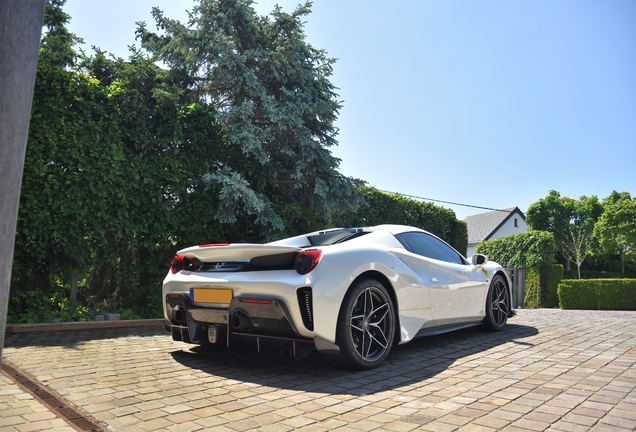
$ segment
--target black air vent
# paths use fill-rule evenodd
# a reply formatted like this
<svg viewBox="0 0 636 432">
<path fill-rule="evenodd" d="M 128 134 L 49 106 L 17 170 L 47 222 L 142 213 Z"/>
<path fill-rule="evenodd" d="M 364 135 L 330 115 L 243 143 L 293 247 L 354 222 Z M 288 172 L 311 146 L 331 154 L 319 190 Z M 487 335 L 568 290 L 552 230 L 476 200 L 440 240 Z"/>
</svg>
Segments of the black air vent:
<svg viewBox="0 0 636 432">
<path fill-rule="evenodd" d="M 297 294 L 300 310 L 304 325 L 308 330 L 312 331 L 314 330 L 313 313 L 312 290 L 310 287 L 302 287 L 297 290 Z"/>
</svg>

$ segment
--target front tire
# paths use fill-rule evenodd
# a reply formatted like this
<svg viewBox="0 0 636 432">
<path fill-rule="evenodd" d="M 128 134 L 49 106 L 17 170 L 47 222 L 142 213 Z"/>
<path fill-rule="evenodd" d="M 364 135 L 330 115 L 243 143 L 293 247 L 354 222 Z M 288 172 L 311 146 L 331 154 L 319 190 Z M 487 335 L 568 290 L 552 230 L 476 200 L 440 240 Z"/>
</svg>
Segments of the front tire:
<svg viewBox="0 0 636 432">
<path fill-rule="evenodd" d="M 506 281 L 501 275 L 497 275 L 492 280 L 489 289 L 486 304 L 486 316 L 484 320 L 485 326 L 490 330 L 495 331 L 499 331 L 503 330 L 510 312 L 510 297 L 508 287 Z"/>
<path fill-rule="evenodd" d="M 341 351 L 338 361 L 343 366 L 355 369 L 369 369 L 379 366 L 389 354 L 395 338 L 396 314 L 392 300 L 386 288 L 379 281 L 372 279 L 365 279 L 356 283 L 346 295 L 342 305 L 338 321 L 337 332 L 337 338 Z"/>
</svg>

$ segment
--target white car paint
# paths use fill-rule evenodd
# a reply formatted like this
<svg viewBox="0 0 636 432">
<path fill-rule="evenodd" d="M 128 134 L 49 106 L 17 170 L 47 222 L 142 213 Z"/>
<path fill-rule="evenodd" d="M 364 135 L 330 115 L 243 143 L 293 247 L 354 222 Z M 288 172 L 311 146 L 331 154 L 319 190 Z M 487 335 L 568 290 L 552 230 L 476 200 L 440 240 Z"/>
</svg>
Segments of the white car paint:
<svg viewBox="0 0 636 432">
<path fill-rule="evenodd" d="M 166 308 L 166 297 L 172 293 L 188 293 L 191 288 L 218 288 L 231 289 L 234 298 L 248 297 L 274 299 L 286 305 L 299 336 L 311 340 L 318 337 L 330 343 L 336 343 L 338 316 L 344 299 L 353 282 L 360 277 L 378 275 L 388 281 L 387 291 L 394 293 L 399 327 L 399 343 L 406 343 L 423 331 L 455 324 L 480 322 L 485 316 L 486 300 L 491 278 L 496 273 L 505 278 L 509 291 L 511 283 L 504 269 L 496 263 L 489 262 L 482 266 L 472 265 L 462 257 L 464 264 L 451 263 L 419 255 L 407 250 L 395 236 L 407 232 L 429 233 L 417 228 L 393 225 L 381 225 L 364 229 L 367 234 L 341 243 L 324 246 L 311 246 L 308 238 L 320 232 L 285 239 L 263 245 L 247 244 L 234 244 L 226 246 L 195 246 L 178 251 L 180 255 L 195 257 L 204 262 L 239 261 L 276 253 L 293 253 L 308 249 L 321 249 L 322 257 L 316 268 L 304 275 L 294 270 L 280 270 L 229 272 L 169 272 L 163 283 L 164 314 L 167 321 L 172 319 Z M 304 326 L 296 293 L 297 288 L 311 286 L 313 301 L 313 331 Z M 193 303 L 195 308 L 218 307 L 223 305 Z"/>
</svg>

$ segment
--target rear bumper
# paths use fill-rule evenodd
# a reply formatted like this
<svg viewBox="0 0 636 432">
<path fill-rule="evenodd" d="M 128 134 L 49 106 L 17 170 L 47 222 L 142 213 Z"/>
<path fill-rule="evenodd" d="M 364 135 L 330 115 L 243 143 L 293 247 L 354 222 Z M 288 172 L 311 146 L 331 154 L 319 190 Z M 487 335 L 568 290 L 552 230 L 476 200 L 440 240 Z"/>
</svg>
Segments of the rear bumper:
<svg viewBox="0 0 636 432">
<path fill-rule="evenodd" d="M 230 303 L 229 307 L 205 307 L 195 306 L 191 301 L 188 293 L 179 293 L 178 297 L 174 293 L 165 299 L 166 313 L 169 323 L 173 325 L 188 327 L 189 323 L 205 327 L 212 324 L 221 326 L 228 325 L 231 333 L 251 334 L 265 336 L 294 337 L 292 338 L 307 339 L 300 335 L 293 322 L 287 306 L 279 300 L 270 299 L 254 302 L 249 299 L 233 298 Z"/>
<path fill-rule="evenodd" d="M 256 302 L 251 299 L 233 298 L 228 308 L 195 306 L 191 301 L 188 293 L 173 293 L 165 299 L 166 314 L 169 319 L 165 321 L 164 327 L 172 336 L 174 340 L 189 343 L 203 344 L 224 342 L 229 346 L 234 339 L 250 339 L 255 342 L 260 351 L 261 342 L 273 344 L 282 349 L 288 349 L 296 356 L 309 350 L 316 350 L 329 354 L 339 354 L 339 347 L 320 338 L 309 338 L 301 336 L 294 324 L 288 306 L 279 300 L 271 299 L 260 299 Z M 210 335 L 214 335 L 214 341 L 209 339 Z"/>
</svg>

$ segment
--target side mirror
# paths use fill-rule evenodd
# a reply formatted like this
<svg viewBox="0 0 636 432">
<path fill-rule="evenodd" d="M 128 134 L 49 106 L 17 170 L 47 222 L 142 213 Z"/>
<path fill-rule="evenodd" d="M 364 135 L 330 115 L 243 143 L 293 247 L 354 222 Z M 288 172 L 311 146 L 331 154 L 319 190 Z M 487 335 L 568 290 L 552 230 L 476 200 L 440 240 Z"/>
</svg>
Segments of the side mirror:
<svg viewBox="0 0 636 432">
<path fill-rule="evenodd" d="M 489 261 L 488 256 L 481 254 L 474 254 L 471 258 L 471 263 L 476 266 L 484 265 Z"/>
</svg>

